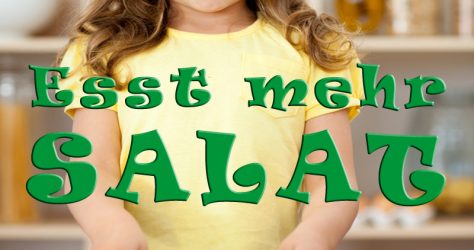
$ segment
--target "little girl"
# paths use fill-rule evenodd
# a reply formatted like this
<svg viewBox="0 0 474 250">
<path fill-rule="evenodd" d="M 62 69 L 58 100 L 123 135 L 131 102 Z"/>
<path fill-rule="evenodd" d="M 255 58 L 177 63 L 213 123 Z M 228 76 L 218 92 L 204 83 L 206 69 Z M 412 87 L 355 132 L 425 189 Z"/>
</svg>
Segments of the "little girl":
<svg viewBox="0 0 474 250">
<path fill-rule="evenodd" d="M 66 113 L 74 119 L 73 131 L 87 137 L 94 146 L 94 153 L 85 159 L 75 159 L 90 162 L 98 169 L 98 180 L 94 194 L 80 202 L 70 205 L 71 212 L 91 240 L 92 249 L 134 250 L 217 249 L 261 250 L 266 249 L 330 250 L 336 247 L 350 227 L 357 212 L 358 202 L 324 202 L 325 190 L 324 176 L 306 175 L 302 188 L 310 193 L 310 204 L 301 206 L 295 201 L 274 196 L 277 190 L 288 185 L 297 161 L 303 134 L 329 130 L 337 147 L 353 189 L 357 188 L 354 173 L 350 122 L 358 113 L 359 101 L 362 97 L 361 77 L 352 45 L 336 20 L 328 15 L 319 15 L 303 0 L 101 0 L 94 0 L 76 28 L 68 48 L 61 57 L 61 66 L 72 68 L 70 75 L 60 83 L 60 88 L 74 91 L 75 101 L 66 108 Z M 247 163 L 257 162 L 262 164 L 266 173 L 266 188 L 259 204 L 225 202 L 202 205 L 201 194 L 209 191 L 206 177 L 205 141 L 195 138 L 198 130 L 235 134 L 236 138 L 228 164 L 230 174 Z M 180 187 L 192 193 L 186 202 L 174 201 L 154 203 L 154 177 L 139 175 L 134 177 L 129 190 L 140 194 L 139 205 L 104 196 L 107 189 L 116 186 L 127 161 L 132 135 L 153 131 L 158 131 L 170 157 Z M 264 77 L 268 80 L 279 74 L 286 84 L 295 79 L 303 79 L 308 85 L 307 106 L 290 106 L 285 102 L 286 111 L 271 109 L 272 91 L 267 96 L 267 108 L 247 105 L 253 97 L 245 77 Z M 177 82 L 170 80 L 170 75 L 179 75 L 178 69 L 196 67 L 195 77 L 199 70 L 205 70 L 206 88 L 212 95 L 207 105 L 189 108 L 179 106 L 175 98 Z M 95 110 L 82 108 L 79 100 L 84 94 L 82 87 L 85 78 L 95 75 L 113 77 L 117 84 L 118 103 L 109 109 Z M 314 96 L 314 86 L 319 79 L 331 76 L 345 77 L 352 83 L 352 94 L 348 95 L 350 102 L 347 108 L 337 110 L 325 108 L 317 102 Z M 162 104 L 152 109 L 132 109 L 125 105 L 125 98 L 131 95 L 127 88 L 128 79 L 141 76 L 153 77 L 159 80 L 159 90 L 162 94 Z M 137 156 L 136 161 L 146 163 L 160 157 L 148 150 Z M 316 151 L 306 159 L 311 162 L 324 161 L 325 155 Z M 235 192 L 250 190 L 235 184 L 230 175 L 228 181 Z M 191 88 L 204 88 L 197 82 L 191 82 Z"/>
</svg>

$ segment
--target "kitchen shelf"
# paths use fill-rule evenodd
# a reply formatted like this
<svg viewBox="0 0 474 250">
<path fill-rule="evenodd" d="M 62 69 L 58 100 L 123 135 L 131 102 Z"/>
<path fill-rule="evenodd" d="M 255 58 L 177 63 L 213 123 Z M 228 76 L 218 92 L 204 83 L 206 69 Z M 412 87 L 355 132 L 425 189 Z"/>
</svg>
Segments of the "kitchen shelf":
<svg viewBox="0 0 474 250">
<path fill-rule="evenodd" d="M 449 36 L 417 37 L 376 36 L 367 36 L 356 38 L 355 40 L 359 51 L 364 52 L 392 53 L 407 52 L 427 53 L 428 52 L 445 52 L 449 53 L 460 52 L 470 52 L 474 53 L 474 37 L 468 38 Z M 10 39 L 6 39 L 0 40 L 0 53 L 25 54 L 56 54 L 67 42 L 67 38 L 63 37 L 39 37 L 29 38 Z"/>
<path fill-rule="evenodd" d="M 65 46 L 67 42 L 67 38 L 63 37 L 21 37 L 23 38 L 7 39 L 0 40 L 0 53 L 25 54 L 55 54 Z"/>
<path fill-rule="evenodd" d="M 78 225 L 71 222 L 62 222 L 60 223 L 48 223 L 26 224 L 0 224 L 0 241 L 5 240 L 11 241 L 12 240 L 36 240 L 51 241 L 70 240 L 85 241 L 86 237 Z"/>
<path fill-rule="evenodd" d="M 369 226 L 363 226 L 352 228 L 346 236 L 344 240 L 463 240 L 474 241 L 474 217 L 466 218 L 451 219 L 453 218 L 438 219 L 425 225 L 417 227 L 404 228 L 396 226 L 385 228 L 376 228 Z M 50 241 L 69 240 L 86 241 L 87 238 L 78 225 L 72 222 L 62 223 L 54 223 L 14 225 L 0 225 L 0 241 L 5 240 L 46 240 Z"/>
<path fill-rule="evenodd" d="M 438 53 L 449 52 L 447 53 L 456 52 L 474 52 L 474 37 L 439 36 L 413 37 L 391 36 L 366 36 L 364 37 L 356 38 L 356 44 L 361 52 L 393 52 L 391 53 L 408 52 L 421 53 L 423 52 Z"/>
<path fill-rule="evenodd" d="M 474 241 L 474 217 L 469 217 L 467 218 L 439 218 L 427 224 L 415 227 L 404 228 L 399 226 L 394 226 L 386 228 L 376 228 L 367 225 L 356 227 L 351 229 L 344 239 L 349 240 L 467 240 Z"/>
</svg>

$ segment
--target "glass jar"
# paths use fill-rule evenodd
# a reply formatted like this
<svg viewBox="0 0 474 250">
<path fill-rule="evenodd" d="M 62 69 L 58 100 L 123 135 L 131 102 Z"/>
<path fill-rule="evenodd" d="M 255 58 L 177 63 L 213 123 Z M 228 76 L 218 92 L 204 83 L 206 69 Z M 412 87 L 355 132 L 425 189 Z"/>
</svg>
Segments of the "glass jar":
<svg viewBox="0 0 474 250">
<path fill-rule="evenodd" d="M 344 24 L 348 30 L 353 31 L 358 31 L 359 29 L 363 32 L 368 33 L 376 31 L 380 26 L 383 18 L 384 12 L 384 0 L 336 0 L 335 3 L 338 16 Z"/>
<path fill-rule="evenodd" d="M 452 17 L 453 19 L 453 25 L 454 33 L 461 36 L 474 36 L 474 0 L 452 0 L 453 7 L 452 5 L 453 13 Z"/>
<path fill-rule="evenodd" d="M 26 182 L 30 175 L 31 168 L 29 150 L 29 134 L 31 122 L 29 113 L 31 102 L 31 96 L 33 85 L 26 79 L 24 75 L 17 71 L 4 69 L 0 71 L 0 150 L 1 154 L 0 161 L 0 222 L 7 223 L 31 221 L 37 217 L 34 200 L 28 194 L 26 190 Z"/>
<path fill-rule="evenodd" d="M 441 8 L 439 0 L 387 0 L 388 20 L 388 33 L 395 35 L 435 35 L 440 33 L 441 21 Z"/>
<path fill-rule="evenodd" d="M 447 179 L 446 186 L 441 195 L 435 200 L 435 204 L 440 211 L 447 213 L 454 214 L 474 212 L 474 92 L 458 90 L 459 91 L 451 90 L 440 96 L 432 113 L 430 133 L 438 136 L 438 141 L 435 161 L 434 165 L 447 175 Z"/>
</svg>

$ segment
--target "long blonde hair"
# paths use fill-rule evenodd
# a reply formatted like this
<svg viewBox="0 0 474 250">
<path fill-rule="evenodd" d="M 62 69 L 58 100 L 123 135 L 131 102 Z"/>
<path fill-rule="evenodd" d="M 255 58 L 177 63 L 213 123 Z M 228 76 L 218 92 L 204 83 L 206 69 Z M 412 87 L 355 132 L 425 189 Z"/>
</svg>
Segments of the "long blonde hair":
<svg viewBox="0 0 474 250">
<path fill-rule="evenodd" d="M 105 76 L 115 76 L 114 71 L 118 64 L 126 57 L 153 47 L 162 42 L 165 37 L 168 23 L 170 4 L 169 0 L 93 0 L 73 29 L 69 44 L 81 37 L 87 37 L 84 65 L 91 68 L 95 74 Z M 288 41 L 294 46 L 302 49 L 318 65 L 328 70 L 340 70 L 353 60 L 355 55 L 352 42 L 336 18 L 325 14 L 318 15 L 304 0 L 246 0 L 248 7 L 253 11 L 258 12 L 273 25 L 282 29 Z M 68 46 L 58 56 L 58 62 L 61 61 Z M 300 39 L 294 39 L 296 33 Z"/>
</svg>

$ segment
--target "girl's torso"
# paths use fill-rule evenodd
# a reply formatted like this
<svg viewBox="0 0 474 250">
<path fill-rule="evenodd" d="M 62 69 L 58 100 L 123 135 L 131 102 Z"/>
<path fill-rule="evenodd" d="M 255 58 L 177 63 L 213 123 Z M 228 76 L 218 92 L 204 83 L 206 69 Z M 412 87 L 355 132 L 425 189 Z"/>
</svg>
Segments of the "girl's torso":
<svg viewBox="0 0 474 250">
<path fill-rule="evenodd" d="M 187 202 L 154 202 L 154 178 L 147 176 L 135 176 L 129 190 L 140 193 L 140 205 L 127 203 L 126 207 L 137 219 L 150 240 L 150 249 L 276 249 L 281 241 L 297 224 L 297 202 L 275 197 L 276 190 L 289 184 L 297 159 L 304 127 L 305 107 L 288 107 L 288 96 L 285 102 L 286 112 L 263 107 L 248 107 L 248 101 L 252 99 L 250 85 L 243 79 L 247 77 L 267 77 L 267 81 L 275 75 L 281 75 L 285 84 L 294 79 L 307 79 L 307 73 L 304 59 L 276 29 L 259 18 L 255 23 L 241 31 L 225 34 L 214 35 L 198 34 L 169 29 L 167 39 L 156 48 L 127 59 L 123 67 L 133 73 L 132 77 L 145 76 L 159 78 L 163 101 L 158 107 L 145 110 L 132 109 L 124 105 L 124 99 L 131 94 L 126 91 L 120 91 L 117 109 L 122 136 L 121 168 L 126 166 L 132 135 L 157 130 L 166 148 L 181 188 L 192 192 Z M 258 205 L 242 203 L 214 203 L 203 207 L 200 195 L 209 191 L 206 175 L 205 154 L 205 141 L 196 137 L 197 130 L 236 134 L 228 165 L 228 183 L 236 191 L 248 191 L 254 188 L 239 187 L 232 179 L 232 174 L 243 165 L 255 162 L 263 164 L 266 174 L 266 184 L 263 196 Z M 187 108 L 178 105 L 175 98 L 177 83 L 170 81 L 171 75 L 179 76 L 179 68 L 194 68 L 205 71 L 207 86 L 202 88 L 198 81 L 191 82 L 191 89 L 205 89 L 211 93 L 210 101 L 203 106 Z M 153 153 L 145 152 L 137 156 L 137 161 L 150 162 L 156 157 Z M 273 93 L 269 92 L 266 99 L 267 107 L 271 106 Z"/>
</svg>

